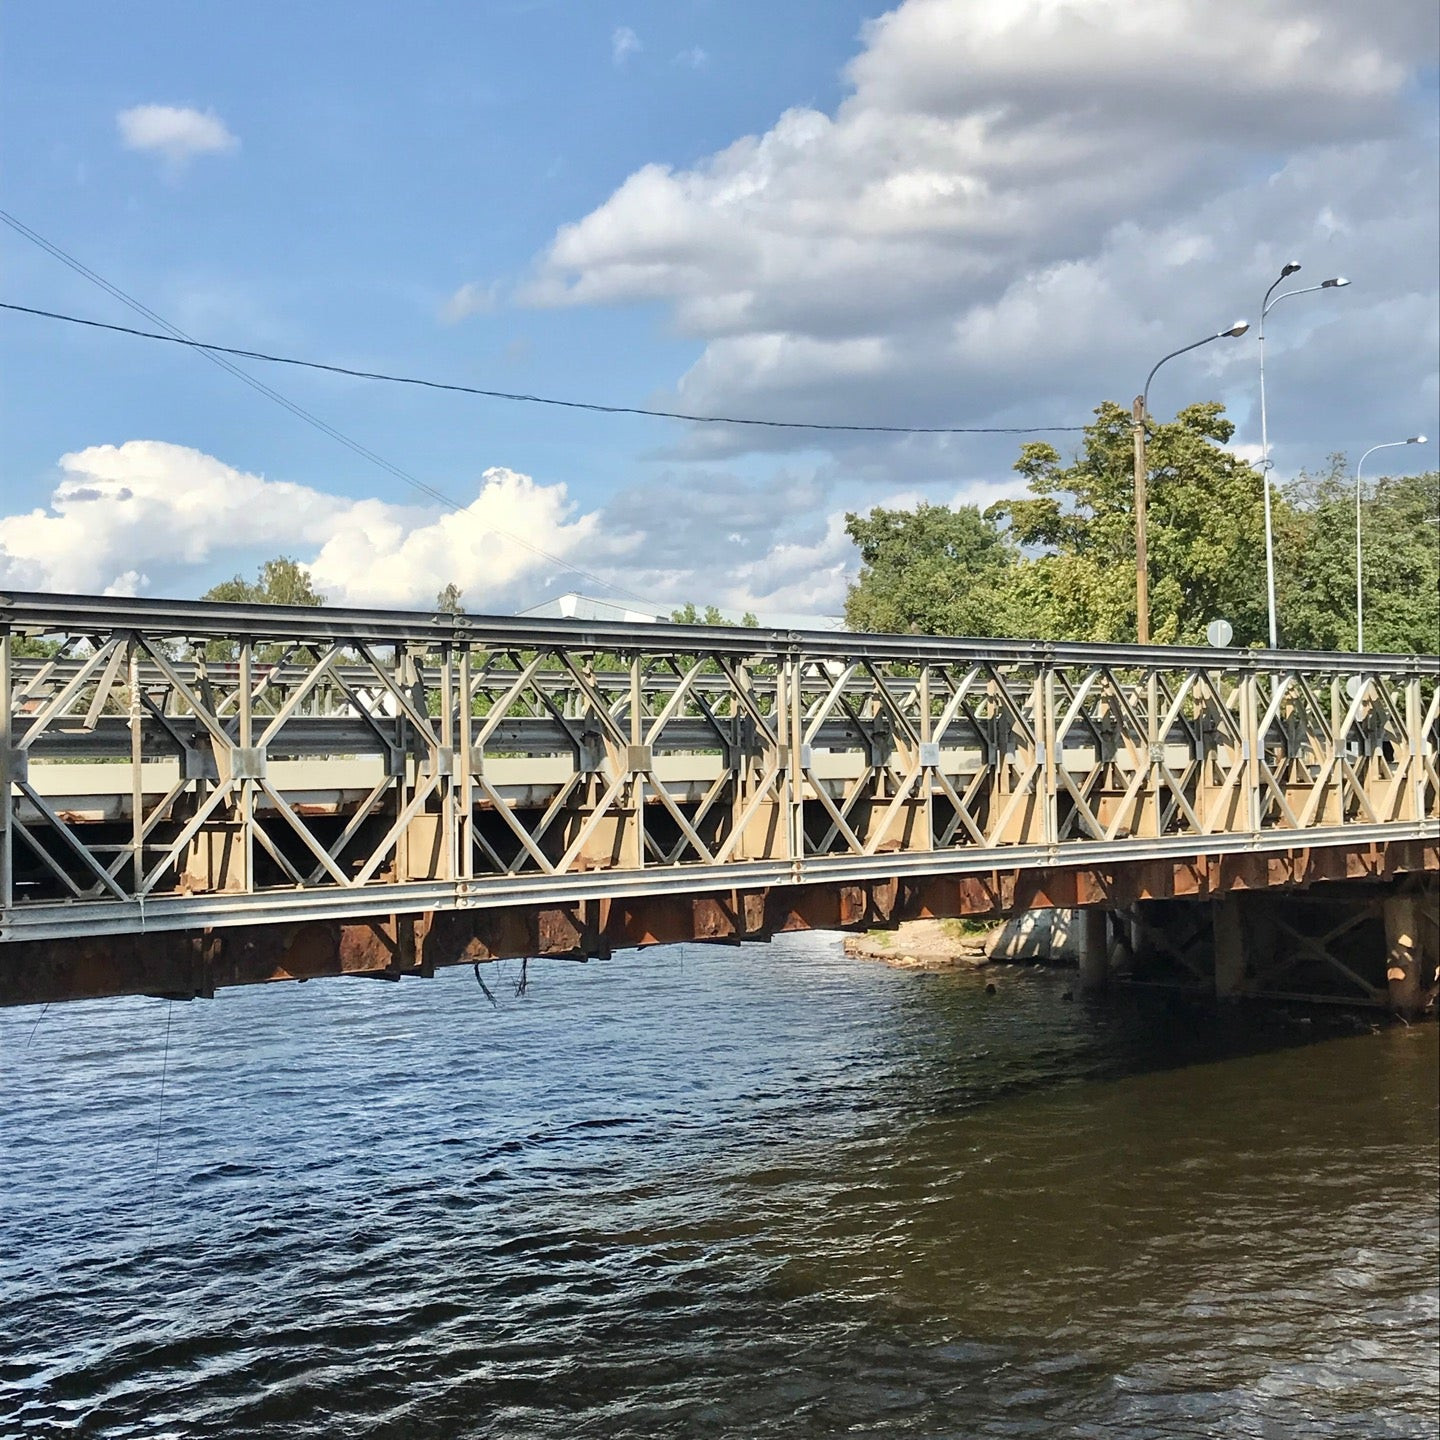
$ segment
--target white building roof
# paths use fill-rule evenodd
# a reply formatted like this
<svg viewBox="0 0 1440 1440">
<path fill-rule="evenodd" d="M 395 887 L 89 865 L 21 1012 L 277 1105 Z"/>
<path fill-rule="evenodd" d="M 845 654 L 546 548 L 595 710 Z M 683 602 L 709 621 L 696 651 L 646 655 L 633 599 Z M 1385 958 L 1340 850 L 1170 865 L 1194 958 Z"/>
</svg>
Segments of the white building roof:
<svg viewBox="0 0 1440 1440">
<path fill-rule="evenodd" d="M 630 605 L 573 592 L 568 592 L 517 613 L 523 618 L 576 618 L 585 620 L 618 621 L 633 623 L 652 623 L 670 618 L 668 612 L 661 606 L 641 608 L 637 605 Z"/>
</svg>

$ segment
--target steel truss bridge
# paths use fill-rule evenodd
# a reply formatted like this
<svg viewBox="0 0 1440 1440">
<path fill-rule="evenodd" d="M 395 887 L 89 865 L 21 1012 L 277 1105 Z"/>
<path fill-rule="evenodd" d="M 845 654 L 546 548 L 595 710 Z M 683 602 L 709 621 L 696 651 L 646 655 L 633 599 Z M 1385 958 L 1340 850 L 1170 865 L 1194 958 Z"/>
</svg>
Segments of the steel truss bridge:
<svg viewBox="0 0 1440 1440">
<path fill-rule="evenodd" d="M 923 915 L 1004 914 L 1036 905 L 1079 905 L 1122 914 L 1181 896 L 1213 900 L 1232 939 L 1240 893 L 1356 894 L 1370 907 L 1416 892 L 1440 867 L 1440 660 L 1432 657 L 982 641 L 697 626 L 554 621 L 12 593 L 0 596 L 0 1004 L 123 993 L 210 994 L 219 985 L 337 973 L 428 974 L 438 965 L 532 955 L 584 956 L 673 939 L 743 940 L 803 926 L 871 927 Z M 1288 994 L 1296 964 L 1321 965 L 1340 994 L 1377 1000 L 1386 988 L 1312 928 L 1281 920 L 1302 943 L 1242 958 L 1235 990 Z"/>
</svg>

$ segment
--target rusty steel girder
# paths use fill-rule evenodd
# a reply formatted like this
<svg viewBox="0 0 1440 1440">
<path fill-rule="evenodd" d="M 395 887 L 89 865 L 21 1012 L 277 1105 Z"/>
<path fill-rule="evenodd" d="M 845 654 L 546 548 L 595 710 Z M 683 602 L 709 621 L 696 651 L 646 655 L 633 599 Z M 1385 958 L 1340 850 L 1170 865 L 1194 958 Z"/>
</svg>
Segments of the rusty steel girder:
<svg viewBox="0 0 1440 1440">
<path fill-rule="evenodd" d="M 893 878 L 839 886 L 800 886 L 714 894 L 585 901 L 569 906 L 534 905 L 335 921 L 307 921 L 154 935 L 90 936 L 7 946 L 0 972 L 0 1006 L 132 994 L 208 998 L 220 987 L 345 975 L 393 979 L 431 976 L 437 967 L 518 958 L 553 957 L 580 961 L 626 949 L 681 942 L 742 943 L 792 931 L 886 928 L 911 919 L 1006 916 L 1033 908 L 1100 906 L 1117 910 L 1165 899 L 1211 899 L 1236 892 L 1295 891 L 1341 882 L 1383 890 L 1408 877 L 1440 873 L 1440 844 L 1401 841 L 1392 845 L 1291 851 L 1276 855 L 1137 862 L 1112 868 L 1067 867 L 1001 871 L 961 877 Z"/>
</svg>

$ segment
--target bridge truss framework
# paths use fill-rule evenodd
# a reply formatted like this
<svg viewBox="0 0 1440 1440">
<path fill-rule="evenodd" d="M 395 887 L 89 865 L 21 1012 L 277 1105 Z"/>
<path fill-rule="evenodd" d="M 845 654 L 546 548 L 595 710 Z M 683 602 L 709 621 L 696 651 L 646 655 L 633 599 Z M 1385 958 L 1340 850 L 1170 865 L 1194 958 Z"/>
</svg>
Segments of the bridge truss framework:
<svg viewBox="0 0 1440 1440">
<path fill-rule="evenodd" d="M 504 953 L 576 953 L 664 938 L 745 938 L 798 923 L 885 924 L 904 913 L 1001 912 L 1050 899 L 1085 905 L 1433 872 L 1440 833 L 1440 661 L 1435 657 L 1078 645 L 228 605 L 9 593 L 0 599 L 0 999 L 180 987 L 165 976 L 198 975 L 195 986 L 329 969 L 405 971 Z"/>
</svg>

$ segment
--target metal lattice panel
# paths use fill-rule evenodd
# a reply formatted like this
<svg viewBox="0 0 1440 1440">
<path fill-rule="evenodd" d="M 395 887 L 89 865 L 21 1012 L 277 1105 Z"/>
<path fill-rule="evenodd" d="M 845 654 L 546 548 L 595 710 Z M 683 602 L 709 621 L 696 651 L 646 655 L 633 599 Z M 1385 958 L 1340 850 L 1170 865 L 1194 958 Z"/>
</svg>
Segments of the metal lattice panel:
<svg viewBox="0 0 1440 1440">
<path fill-rule="evenodd" d="M 1440 830 L 1440 665 L 1435 658 L 1066 645 L 464 617 L 10 595 L 0 607 L 3 940 L 193 927 L 919 875 L 1435 837 Z"/>
</svg>

